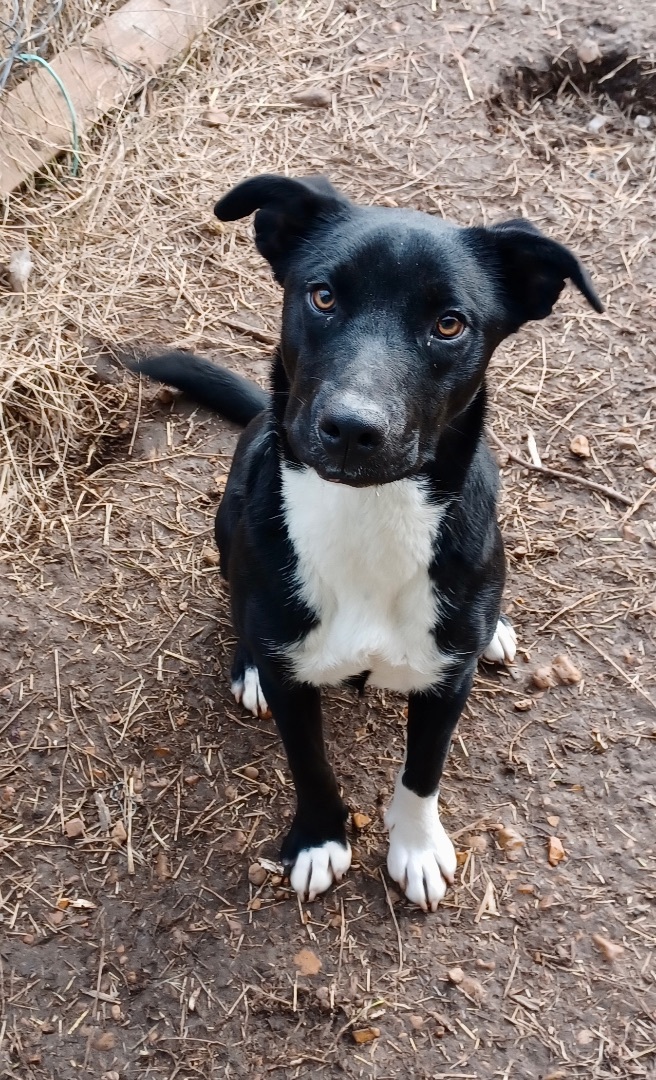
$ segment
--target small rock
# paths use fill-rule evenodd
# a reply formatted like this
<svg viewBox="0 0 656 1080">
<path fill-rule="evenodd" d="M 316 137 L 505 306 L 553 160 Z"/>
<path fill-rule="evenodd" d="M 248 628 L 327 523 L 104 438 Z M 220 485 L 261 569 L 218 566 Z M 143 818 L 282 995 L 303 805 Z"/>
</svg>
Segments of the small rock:
<svg viewBox="0 0 656 1080">
<path fill-rule="evenodd" d="M 65 913 L 62 909 L 57 909 L 50 914 L 49 919 L 51 923 L 55 926 L 61 925 L 65 918 Z"/>
<path fill-rule="evenodd" d="M 521 712 L 525 712 L 530 710 L 533 706 L 533 702 L 531 698 L 524 698 L 520 699 L 514 699 L 514 709 Z"/>
<path fill-rule="evenodd" d="M 462 968 L 458 967 L 454 967 L 447 972 L 447 976 L 450 982 L 456 985 L 460 985 L 465 977 Z"/>
<path fill-rule="evenodd" d="M 32 945 L 36 939 L 35 934 L 31 933 L 25 933 L 21 938 L 22 943 L 28 945 Z"/>
<path fill-rule="evenodd" d="M 566 857 L 566 853 L 562 843 L 558 837 L 553 836 L 548 839 L 548 860 L 551 866 L 557 866 Z"/>
<path fill-rule="evenodd" d="M 469 997 L 481 1002 L 486 997 L 486 993 L 482 984 L 476 979 L 468 975 L 463 973 L 462 979 L 456 984 L 461 991 Z"/>
<path fill-rule="evenodd" d="M 249 867 L 248 876 L 250 883 L 256 887 L 262 886 L 266 880 L 267 874 L 266 870 L 258 863 L 254 863 Z"/>
<path fill-rule="evenodd" d="M 121 1009 L 119 1003 L 113 1003 L 110 1008 L 110 1012 L 113 1020 L 117 1022 L 121 1020 Z"/>
<path fill-rule="evenodd" d="M 607 117 L 597 114 L 591 118 L 587 125 L 586 124 L 587 131 L 593 134 L 599 134 L 607 122 Z"/>
<path fill-rule="evenodd" d="M 631 526 L 627 524 L 622 527 L 622 538 L 632 543 L 640 542 L 642 538 L 640 534 Z"/>
<path fill-rule="evenodd" d="M 29 248 L 15 252 L 11 257 L 7 265 L 10 284 L 13 292 L 18 293 L 26 293 L 28 280 L 33 268 L 33 264 Z"/>
<path fill-rule="evenodd" d="M 656 474 L 656 458 L 652 458 L 644 462 L 644 468 L 653 474 Z"/>
<path fill-rule="evenodd" d="M 243 773 L 246 778 L 252 780 L 257 780 L 259 776 L 259 771 L 256 767 L 252 766 L 247 766 L 243 769 Z"/>
<path fill-rule="evenodd" d="M 470 849 L 470 850 L 479 855 L 485 853 L 488 847 L 488 840 L 487 836 L 480 834 L 472 834 L 467 839 L 467 845 Z"/>
<path fill-rule="evenodd" d="M 212 108 L 205 111 L 202 116 L 203 122 L 208 125 L 214 127 L 224 127 L 230 123 L 230 116 L 226 112 Z"/>
<path fill-rule="evenodd" d="M 300 974 L 308 976 L 312 976 L 318 974 L 322 967 L 322 961 L 310 948 L 302 948 L 294 957 L 294 963 Z"/>
<path fill-rule="evenodd" d="M 118 1071 L 114 1070 L 111 1070 L 102 1074 L 100 1080 L 120 1080 L 120 1075 Z"/>
<path fill-rule="evenodd" d="M 331 94 L 323 88 L 313 88 L 299 92 L 292 97 L 294 101 L 309 108 L 329 108 L 331 104 L 332 100 Z"/>
<path fill-rule="evenodd" d="M 594 63 L 600 59 L 602 54 L 598 43 L 592 38 L 587 38 L 581 42 L 577 49 L 577 56 L 580 62 L 585 65 Z"/>
<path fill-rule="evenodd" d="M 232 833 L 220 844 L 220 850 L 228 853 L 241 854 L 245 847 L 247 840 L 246 834 L 241 830 L 236 830 Z"/>
<path fill-rule="evenodd" d="M 414 1031 L 419 1031 L 423 1029 L 425 1024 L 424 1018 L 418 1015 L 411 1014 L 409 1017 L 409 1022 L 411 1026 Z"/>
<path fill-rule="evenodd" d="M 557 827 L 560 821 L 560 817 L 556 815 L 548 815 L 546 819 L 549 825 L 553 828 Z"/>
<path fill-rule="evenodd" d="M 537 668 L 531 673 L 530 680 L 533 686 L 542 691 L 555 686 L 556 682 L 551 667 L 546 664 Z"/>
<path fill-rule="evenodd" d="M 360 831 L 364 829 L 369 825 L 370 825 L 372 820 L 370 816 L 362 813 L 355 812 L 352 816 L 353 824 L 356 830 Z"/>
<path fill-rule="evenodd" d="M 114 1033 L 109 1031 L 104 1032 L 99 1032 L 93 1040 L 93 1045 L 96 1050 L 104 1051 L 112 1050 L 116 1044 L 116 1037 Z"/>
<path fill-rule="evenodd" d="M 160 387 L 155 394 L 155 400 L 164 405 L 169 405 L 173 403 L 179 395 L 175 390 L 167 387 Z"/>
<path fill-rule="evenodd" d="M 160 851 L 157 856 L 155 862 L 155 873 L 157 878 L 161 881 L 167 880 L 171 875 L 168 857 L 164 851 Z"/>
<path fill-rule="evenodd" d="M 83 820 L 80 818 L 73 818 L 65 823 L 64 828 L 65 835 L 70 839 L 77 838 L 84 835 L 85 828 Z"/>
<path fill-rule="evenodd" d="M 512 861 L 518 858 L 521 851 L 525 846 L 526 840 L 514 826 L 501 826 L 496 833 L 496 838 L 499 845 L 506 853 L 507 857 Z"/>
<path fill-rule="evenodd" d="M 579 683 L 582 678 L 582 673 L 565 654 L 559 654 L 552 662 L 552 669 L 560 682 L 566 685 L 573 685 Z"/>
<path fill-rule="evenodd" d="M 204 565 L 213 567 L 217 567 L 220 562 L 220 557 L 218 551 L 208 545 L 202 548 L 201 555 L 201 560 Z"/>
<path fill-rule="evenodd" d="M 376 1039 L 379 1038 L 381 1033 L 379 1028 L 375 1027 L 369 1027 L 371 1028 L 357 1029 L 352 1032 L 354 1042 L 359 1045 L 364 1045 L 372 1042 Z"/>
<path fill-rule="evenodd" d="M 390 34 L 397 36 L 405 31 L 405 26 L 400 22 L 395 20 L 387 25 L 387 28 Z"/>
<path fill-rule="evenodd" d="M 612 941 L 601 934 L 596 933 L 591 936 L 593 941 L 607 961 L 612 962 L 621 957 L 625 951 L 624 947 Z"/>
<path fill-rule="evenodd" d="M 634 119 L 634 124 L 638 129 L 643 130 L 648 130 L 651 126 L 652 122 L 652 118 L 650 116 L 642 114 L 637 114 Z"/>
<path fill-rule="evenodd" d="M 111 830 L 111 837 L 114 843 L 118 845 L 125 843 L 127 839 L 127 832 L 122 820 L 118 820 Z"/>
<path fill-rule="evenodd" d="M 582 434 L 578 434 L 573 437 L 569 445 L 570 451 L 576 456 L 583 458 L 588 458 L 591 456 L 591 452 L 589 442 L 586 436 Z"/>
</svg>

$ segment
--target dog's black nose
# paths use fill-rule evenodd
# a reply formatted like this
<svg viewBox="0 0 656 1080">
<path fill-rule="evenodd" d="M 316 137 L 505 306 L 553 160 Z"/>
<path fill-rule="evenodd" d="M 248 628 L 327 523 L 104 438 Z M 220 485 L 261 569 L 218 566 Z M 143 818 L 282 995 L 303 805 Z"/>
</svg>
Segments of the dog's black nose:
<svg viewBox="0 0 656 1080">
<path fill-rule="evenodd" d="M 383 442 L 389 426 L 384 416 L 376 407 L 368 405 L 358 409 L 344 405 L 334 405 L 323 412 L 318 423 L 319 434 L 324 450 L 331 459 L 343 466 L 353 466 L 371 457 Z"/>
</svg>

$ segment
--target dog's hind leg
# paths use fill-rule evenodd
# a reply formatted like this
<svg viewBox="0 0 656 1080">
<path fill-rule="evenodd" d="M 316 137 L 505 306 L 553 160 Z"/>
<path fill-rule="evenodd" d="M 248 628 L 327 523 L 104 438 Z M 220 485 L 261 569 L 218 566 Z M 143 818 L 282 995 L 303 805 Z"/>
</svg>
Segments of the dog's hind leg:
<svg viewBox="0 0 656 1080">
<path fill-rule="evenodd" d="M 511 621 L 505 616 L 500 615 L 494 635 L 482 655 L 482 659 L 490 663 L 501 664 L 507 664 L 512 663 L 516 655 L 517 643 L 517 637 Z"/>
<path fill-rule="evenodd" d="M 264 719 L 270 718 L 271 713 L 261 687 L 258 669 L 249 651 L 243 644 L 239 643 L 236 649 L 231 670 L 231 691 L 236 701 L 255 716 Z"/>
</svg>

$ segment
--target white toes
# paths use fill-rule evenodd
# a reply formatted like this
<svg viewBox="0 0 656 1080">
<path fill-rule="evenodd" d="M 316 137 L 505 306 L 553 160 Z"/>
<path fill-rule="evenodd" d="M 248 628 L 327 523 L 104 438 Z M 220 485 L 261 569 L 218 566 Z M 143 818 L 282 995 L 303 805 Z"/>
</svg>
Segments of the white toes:
<svg viewBox="0 0 656 1080">
<path fill-rule="evenodd" d="M 352 852 L 349 844 L 344 845 L 335 841 L 329 841 L 320 846 L 303 850 L 299 853 L 290 875 L 290 883 L 301 899 L 312 901 L 321 893 L 326 891 L 333 883 L 340 881 L 351 865 Z"/>
<path fill-rule="evenodd" d="M 513 662 L 516 654 L 517 646 L 517 639 L 515 631 L 511 623 L 503 619 L 499 619 L 494 636 L 483 654 L 483 658 L 491 663 L 508 664 Z"/>
<path fill-rule="evenodd" d="M 435 911 L 446 892 L 448 884 L 453 884 L 457 864 L 455 850 L 439 819 L 437 795 L 422 797 L 417 795 L 404 786 L 399 773 L 393 799 L 385 818 L 389 832 L 390 842 L 387 864 L 390 877 L 400 885 L 408 899 L 425 910 Z"/>
<path fill-rule="evenodd" d="M 245 669 L 243 679 L 235 680 L 231 685 L 231 691 L 237 702 L 242 704 L 245 709 L 257 717 L 266 718 L 270 715 L 268 706 L 260 685 L 257 667 L 249 667 Z"/>
</svg>

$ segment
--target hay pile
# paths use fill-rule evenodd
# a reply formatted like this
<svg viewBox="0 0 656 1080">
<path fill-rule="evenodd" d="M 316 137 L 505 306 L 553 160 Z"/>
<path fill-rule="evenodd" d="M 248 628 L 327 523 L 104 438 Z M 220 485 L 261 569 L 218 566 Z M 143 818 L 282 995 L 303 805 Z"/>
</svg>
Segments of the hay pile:
<svg viewBox="0 0 656 1080">
<path fill-rule="evenodd" d="M 370 12 L 363 6 L 306 4 L 238 5 L 182 59 L 146 85 L 138 97 L 105 122 L 82 148 L 82 174 L 73 179 L 64 159 L 7 201 L 0 240 L 0 264 L 27 247 L 34 265 L 23 296 L 0 291 L 0 539 L 12 552 L 66 514 L 76 514 L 77 480 L 100 456 L 107 439 L 120 434 L 121 412 L 132 392 L 129 383 L 98 381 L 93 358 L 125 347 L 172 346 L 240 353 L 243 358 L 262 356 L 262 341 L 274 340 L 279 294 L 250 243 L 249 223 L 222 229 L 212 217 L 212 202 L 236 181 L 257 171 L 324 172 L 359 200 L 412 205 L 465 222 L 523 213 L 586 255 L 603 296 L 620 287 L 633 292 L 632 264 L 645 258 L 649 242 L 639 211 L 655 167 L 648 140 L 633 145 L 632 125 L 610 106 L 605 146 L 587 136 L 581 122 L 590 106 L 577 98 L 571 125 L 533 111 L 528 122 L 509 113 L 485 122 L 492 75 L 504 63 L 502 31 L 497 52 L 487 63 L 472 54 L 476 32 L 463 32 L 456 50 L 451 31 L 436 41 L 409 36 L 403 23 L 389 21 L 372 36 Z M 574 330 L 602 356 L 608 345 L 591 315 L 570 299 L 574 311 L 569 342 L 559 342 L 555 327 L 541 326 L 523 335 L 521 365 L 516 362 L 513 344 L 497 358 L 503 389 L 530 363 L 544 372 L 545 349 L 568 352 Z M 80 0 L 61 15 L 48 45 L 54 51 L 81 34 L 106 6 Z M 502 428 L 510 429 L 525 410 L 525 396 L 499 398 Z M 622 253 L 607 250 L 607 237 L 623 232 Z M 246 323 L 264 332 L 258 338 L 234 328 Z M 561 408 L 541 400 L 556 423 Z M 567 166 L 557 163 L 567 142 Z"/>
</svg>

